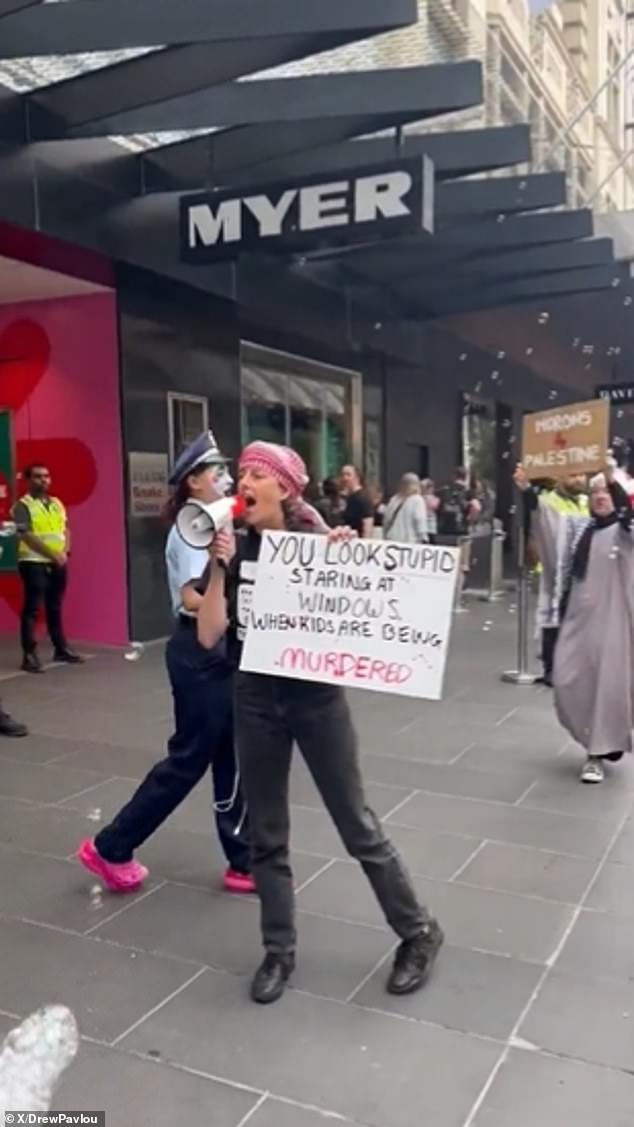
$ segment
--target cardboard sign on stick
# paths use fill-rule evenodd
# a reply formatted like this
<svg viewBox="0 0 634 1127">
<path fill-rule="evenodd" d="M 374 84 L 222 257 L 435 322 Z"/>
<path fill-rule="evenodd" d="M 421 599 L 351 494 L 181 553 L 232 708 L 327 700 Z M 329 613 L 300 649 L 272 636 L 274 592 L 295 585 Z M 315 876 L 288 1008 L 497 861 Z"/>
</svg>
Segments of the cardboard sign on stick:
<svg viewBox="0 0 634 1127">
<path fill-rule="evenodd" d="M 597 473 L 605 467 L 608 445 L 610 409 L 608 401 L 601 399 L 559 407 L 546 411 L 526 415 L 523 420 L 522 462 L 529 478 L 561 478 L 573 474 L 586 474 Z"/>
</svg>

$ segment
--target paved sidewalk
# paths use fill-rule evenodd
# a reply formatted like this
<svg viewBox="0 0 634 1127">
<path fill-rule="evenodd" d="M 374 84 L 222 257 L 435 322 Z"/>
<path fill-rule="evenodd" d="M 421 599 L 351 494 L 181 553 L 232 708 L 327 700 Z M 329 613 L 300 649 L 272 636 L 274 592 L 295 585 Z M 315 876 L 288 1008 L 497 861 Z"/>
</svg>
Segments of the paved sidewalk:
<svg viewBox="0 0 634 1127">
<path fill-rule="evenodd" d="M 5 704 L 34 729 L 29 740 L 0 742 L 0 1033 L 44 1002 L 63 1001 L 76 1013 L 85 1040 L 54 1101 L 57 1109 L 106 1109 L 108 1127 L 173 1127 L 176 1123 L 228 1127 L 320 1127 L 326 1114 L 373 1127 L 630 1127 L 634 1119 L 634 885 L 634 776 L 629 764 L 615 770 L 602 788 L 584 788 L 576 781 L 581 760 L 555 722 L 548 692 L 500 685 L 498 672 L 513 662 L 514 608 L 478 605 L 456 621 L 445 701 L 434 705 L 360 693 L 354 699 L 369 797 L 407 859 L 420 892 L 442 921 L 449 939 L 426 991 L 408 999 L 392 999 L 382 989 L 395 939 L 385 927 L 359 870 L 347 859 L 300 761 L 293 770 L 293 825 L 300 945 L 294 988 L 273 1008 L 256 1008 L 247 998 L 249 978 L 260 957 L 256 905 L 217 892 L 222 864 L 211 835 L 208 789 L 203 784 L 141 854 L 153 872 L 143 894 L 123 900 L 101 893 L 69 858 L 79 839 L 115 811 L 162 749 L 170 728 L 170 706 L 158 648 L 133 665 L 113 654 L 96 658 L 80 669 L 54 669 L 41 679 L 17 678 L 1 685 Z"/>
</svg>

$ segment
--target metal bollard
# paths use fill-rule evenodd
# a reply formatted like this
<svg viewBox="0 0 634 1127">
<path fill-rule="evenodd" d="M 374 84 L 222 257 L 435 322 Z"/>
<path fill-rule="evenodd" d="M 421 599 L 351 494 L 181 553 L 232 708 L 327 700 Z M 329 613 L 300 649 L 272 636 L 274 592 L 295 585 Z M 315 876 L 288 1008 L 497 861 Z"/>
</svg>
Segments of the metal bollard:
<svg viewBox="0 0 634 1127">
<path fill-rule="evenodd" d="M 503 580 L 503 547 L 506 537 L 506 533 L 503 528 L 500 520 L 496 518 L 492 523 L 492 529 L 490 543 L 489 590 L 487 594 L 481 597 L 484 602 L 494 602 L 503 598 L 506 593 Z"/>
<path fill-rule="evenodd" d="M 526 555 L 526 541 L 524 528 L 520 526 L 518 533 L 518 602 L 517 669 L 504 672 L 501 677 L 503 682 L 522 686 L 531 686 L 535 684 L 538 676 L 529 672 L 528 663 L 529 627 L 529 576 Z"/>
</svg>

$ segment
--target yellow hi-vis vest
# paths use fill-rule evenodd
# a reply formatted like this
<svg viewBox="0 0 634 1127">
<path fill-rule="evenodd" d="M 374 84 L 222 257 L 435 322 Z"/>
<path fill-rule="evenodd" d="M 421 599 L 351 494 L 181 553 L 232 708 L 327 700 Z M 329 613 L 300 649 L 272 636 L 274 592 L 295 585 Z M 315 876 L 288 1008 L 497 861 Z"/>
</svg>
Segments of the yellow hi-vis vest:
<svg viewBox="0 0 634 1127">
<path fill-rule="evenodd" d="M 27 494 L 20 498 L 20 503 L 27 507 L 31 520 L 31 526 L 28 531 L 40 539 L 53 551 L 61 554 L 65 551 L 66 543 L 67 515 L 64 506 L 57 498 L 50 498 L 46 503 Z M 51 563 L 49 559 L 34 550 L 20 538 L 18 545 L 18 561 L 23 562 Z"/>
<path fill-rule="evenodd" d="M 586 494 L 580 494 L 577 501 L 566 497 L 555 490 L 541 493 L 541 499 L 552 509 L 562 515 L 589 516 L 589 503 Z M 542 570 L 542 565 L 538 562 L 533 569 L 536 574 L 541 574 Z"/>
</svg>

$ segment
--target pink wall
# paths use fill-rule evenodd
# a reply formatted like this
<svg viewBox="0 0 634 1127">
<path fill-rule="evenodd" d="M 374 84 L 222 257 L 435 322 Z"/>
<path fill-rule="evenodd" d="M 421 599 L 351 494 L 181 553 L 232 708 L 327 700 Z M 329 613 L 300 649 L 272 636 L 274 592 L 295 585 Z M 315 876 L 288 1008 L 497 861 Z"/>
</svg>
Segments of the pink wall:
<svg viewBox="0 0 634 1127">
<path fill-rule="evenodd" d="M 116 311 L 114 294 L 102 294 L 0 307 L 0 407 L 12 409 L 17 471 L 36 459 L 51 467 L 54 493 L 67 505 L 73 541 L 65 608 L 66 631 L 71 640 L 119 645 L 127 640 L 127 592 Z M 16 633 L 20 594 L 19 581 L 11 574 L 0 574 L 0 633 Z"/>
</svg>

